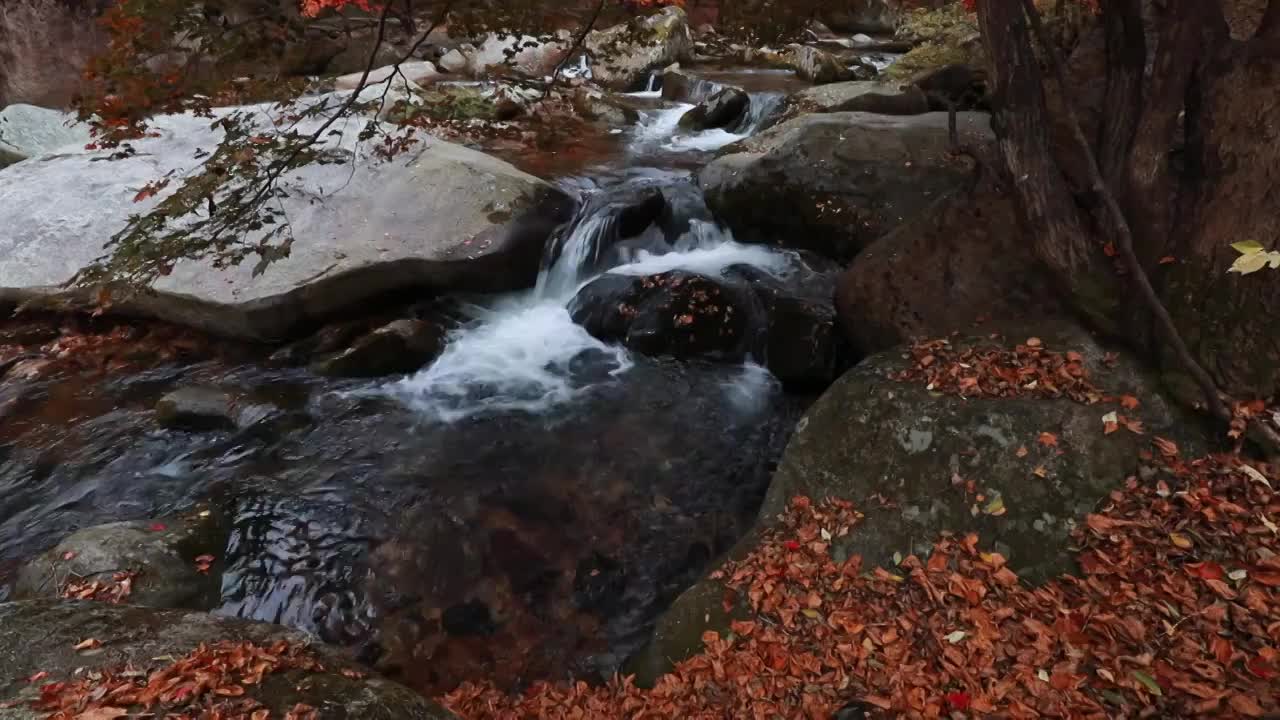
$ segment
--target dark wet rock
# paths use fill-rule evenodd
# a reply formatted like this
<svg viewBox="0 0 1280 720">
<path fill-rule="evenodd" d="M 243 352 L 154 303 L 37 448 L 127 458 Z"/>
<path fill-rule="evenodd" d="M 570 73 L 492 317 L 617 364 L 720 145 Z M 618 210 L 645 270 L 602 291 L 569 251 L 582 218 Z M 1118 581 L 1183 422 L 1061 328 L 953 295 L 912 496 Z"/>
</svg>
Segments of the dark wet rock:
<svg viewBox="0 0 1280 720">
<path fill-rule="evenodd" d="M 369 330 L 369 322 L 364 319 L 333 322 L 307 337 L 284 346 L 272 353 L 268 360 L 269 365 L 281 367 L 293 367 L 305 365 L 318 356 L 338 352 L 350 346 L 353 341 Z"/>
<path fill-rule="evenodd" d="M 753 292 L 763 319 L 758 323 L 751 354 L 792 389 L 824 388 L 843 372 L 852 359 L 838 325 L 832 300 L 836 269 L 823 267 L 815 258 L 805 263 L 806 269 L 782 280 L 751 266 L 734 266 L 731 275 L 744 281 Z"/>
<path fill-rule="evenodd" d="M 492 615 L 488 607 L 482 602 L 472 600 L 444 609 L 441 620 L 443 629 L 451 635 L 465 636 L 492 635 L 496 628 Z"/>
<path fill-rule="evenodd" d="M 1021 231 L 1007 191 L 986 179 L 977 188 L 962 187 L 941 198 L 888 235 L 872 242 L 850 265 L 838 282 L 835 306 L 845 335 L 859 356 L 889 349 L 914 338 L 980 333 L 983 321 L 997 319 L 1004 325 L 1018 322 L 1032 328 L 1041 319 L 1059 314 L 1051 284 Z"/>
<path fill-rule="evenodd" d="M 215 387 L 197 386 L 178 389 L 166 395 L 155 405 L 156 420 L 161 426 L 177 430 L 200 431 L 232 430 L 237 427 L 236 401 L 230 393 Z"/>
<path fill-rule="evenodd" d="M 129 604 L 161 608 L 207 609 L 216 606 L 220 581 L 217 572 L 200 573 L 195 558 L 205 555 L 221 556 L 226 536 L 210 512 L 202 516 L 164 518 L 153 521 L 121 522 L 80 529 L 25 565 L 19 572 L 13 587 L 13 599 L 59 598 L 69 583 L 112 583 L 117 573 L 136 573 L 131 582 L 131 591 L 123 601 Z"/>
<path fill-rule="evenodd" d="M 805 273 L 805 279 L 784 281 L 750 266 L 733 266 L 718 279 L 678 270 L 649 276 L 604 275 L 582 289 L 569 308 L 574 319 L 596 337 L 609 342 L 619 342 L 636 351 L 655 356 L 705 357 L 734 362 L 754 358 L 785 383 L 798 387 L 824 387 L 838 375 L 848 357 L 837 326 L 831 299 L 834 273 Z"/>
<path fill-rule="evenodd" d="M 48 683 L 72 679 L 73 673 L 128 666 L 138 669 L 161 668 L 172 658 L 180 658 L 204 643 L 227 641 L 269 645 L 278 641 L 309 647 L 329 669 L 325 674 L 295 670 L 265 676 L 260 684 L 247 686 L 247 696 L 265 704 L 273 717 L 282 717 L 299 702 L 315 707 L 321 717 L 342 720 L 450 720 L 455 716 L 406 688 L 376 676 L 348 677 L 338 671 L 356 665 L 339 650 L 314 642 L 314 637 L 275 625 L 220 618 L 202 613 L 83 602 L 43 600 L 0 604 L 0 675 L 0 702 L 26 703 L 38 698 L 38 687 L 24 680 L 37 672 L 49 672 Z M 72 648 L 87 637 L 99 640 L 103 646 L 96 653 L 78 653 Z"/>
<path fill-rule="evenodd" d="M 619 562 L 598 553 L 594 553 L 578 562 L 573 582 L 574 602 L 581 609 L 601 613 L 609 613 L 621 604 L 627 581 L 625 571 Z"/>
<path fill-rule="evenodd" d="M 890 115 L 918 115 L 930 111 L 929 103 L 923 91 L 911 84 L 903 85 L 874 81 L 854 81 L 815 86 L 788 96 L 775 122 L 780 122 L 805 113 L 862 112 Z"/>
<path fill-rule="evenodd" d="M 655 223 L 660 222 L 668 208 L 667 202 L 661 190 L 657 188 L 652 188 L 642 193 L 641 198 L 633 203 L 626 206 L 617 214 L 617 233 L 620 238 L 625 239 L 639 235 L 647 228 Z"/>
<path fill-rule="evenodd" d="M 703 356 L 737 359 L 745 356 L 751 299 L 749 294 L 725 286 L 710 278 L 680 270 L 649 276 L 604 275 L 581 290 L 569 308 L 573 318 L 593 335 L 605 341 L 621 342 L 631 349 L 651 355 L 668 355 L 680 358 Z"/>
<path fill-rule="evenodd" d="M 803 79 L 816 84 L 822 84 L 856 80 L 870 80 L 877 75 L 876 68 L 858 58 L 843 58 L 814 47 L 805 45 L 795 45 L 790 47 L 785 56 L 785 62 Z"/>
<path fill-rule="evenodd" d="M 865 568 L 893 566 L 895 554 L 928 553 L 940 532 L 978 532 L 982 547 L 999 550 L 1022 577 L 1035 583 L 1073 568 L 1068 531 L 1138 469 L 1140 451 L 1148 447 L 1151 433 L 1173 438 L 1188 455 L 1204 452 L 1206 442 L 1195 426 L 1160 394 L 1157 382 L 1127 356 L 1114 368 L 1103 366 L 1104 351 L 1083 332 L 1066 325 L 1052 333 L 1041 327 L 1048 348 L 1081 351 L 1097 385 L 1110 392 L 1130 392 L 1143 399 L 1138 415 L 1146 424 L 1148 435 L 1103 432 L 1102 416 L 1118 406 L 1114 404 L 1081 405 L 1068 400 L 1022 399 L 962 399 L 930 392 L 922 385 L 896 382 L 886 376 L 908 367 L 899 350 L 869 357 L 837 380 L 799 422 L 768 491 L 755 528 L 726 554 L 726 559 L 741 559 L 759 543 L 759 531 L 769 527 L 792 497 L 803 494 L 816 500 L 831 496 L 851 500 L 867 517 L 851 534 L 832 545 L 836 558 L 862 554 Z M 730 621 L 752 617 L 739 594 L 727 594 L 723 582 L 707 576 L 681 595 L 657 623 L 652 640 L 624 667 L 644 687 L 702 648 L 703 631 L 729 632 Z M 972 481 L 985 498 L 980 503 L 952 483 L 955 476 Z M 1054 432 L 1060 445 L 1053 449 L 1037 442 L 1040 432 Z M 1018 448 L 1025 446 L 1029 454 L 1019 459 Z"/>
<path fill-rule="evenodd" d="M 972 173 L 969 160 L 952 155 L 946 113 L 900 116 L 845 112 L 800 116 L 734 145 L 735 152 L 719 157 L 698 174 L 709 207 L 729 224 L 738 240 L 804 248 L 845 262 L 871 242 L 928 209 L 937 199 L 968 183 Z M 959 114 L 958 123 L 963 142 L 980 143 L 992 138 L 988 116 L 975 113 Z"/>
<path fill-rule="evenodd" d="M 686 130 L 701 131 L 710 129 L 731 127 L 739 123 L 750 107 L 751 100 L 748 94 L 740 89 L 727 87 L 708 98 L 683 115 L 679 121 L 679 127 Z"/>
<path fill-rule="evenodd" d="M 593 78 L 603 86 L 616 90 L 631 90 L 641 86 L 651 70 L 669 65 L 688 55 L 692 48 L 692 36 L 685 11 L 677 7 L 666 7 L 661 12 L 648 16 L 639 16 L 627 23 L 610 28 L 589 33 L 584 44 L 591 56 Z"/>
<path fill-rule="evenodd" d="M 959 111 L 989 109 L 985 70 L 962 64 L 951 64 L 923 71 L 911 80 L 912 84 L 923 92 L 927 98 L 932 110 L 945 111 L 952 107 Z"/>
<path fill-rule="evenodd" d="M 400 319 L 381 327 L 358 339 L 349 348 L 313 362 L 310 369 L 321 375 L 337 377 L 373 377 L 414 372 L 430 362 L 442 351 L 445 343 L 444 331 L 439 324 L 419 319 Z"/>
<path fill-rule="evenodd" d="M 1053 332 L 1042 326 L 1040 336 L 1051 350 L 1080 352 L 1095 384 L 1112 394 L 1128 393 L 1141 398 L 1141 408 L 1124 414 L 1142 420 L 1149 434 L 1104 433 L 1102 417 L 1118 406 L 1036 398 L 964 399 L 932 392 L 921 384 L 890 381 L 887 376 L 912 365 L 899 350 L 871 356 L 840 378 L 801 419 L 771 485 L 759 517 L 765 521 L 782 512 L 792 496 L 837 497 L 853 501 L 867 518 L 838 550 L 846 554 L 861 554 L 869 567 L 892 563 L 894 554 L 927 554 L 939 532 L 978 533 L 983 544 L 1007 556 L 1011 568 L 1030 581 L 1040 581 L 1074 569 L 1068 534 L 1075 524 L 1138 469 L 1140 452 L 1148 447 L 1151 434 L 1173 438 L 1190 457 L 1202 453 L 1206 443 L 1194 424 L 1162 397 L 1158 381 L 1130 357 L 1122 357 L 1114 367 L 1103 365 L 1105 350 L 1083 332 L 1067 326 Z M 970 480 L 985 498 L 982 502 L 967 494 L 962 482 Z M 1037 442 L 1044 432 L 1057 436 L 1056 448 Z M 876 501 L 877 496 L 891 501 L 891 507 Z M 976 340 L 971 343 L 986 347 L 991 341 Z M 1020 446 L 1029 449 L 1025 457 L 1019 457 Z"/>
</svg>

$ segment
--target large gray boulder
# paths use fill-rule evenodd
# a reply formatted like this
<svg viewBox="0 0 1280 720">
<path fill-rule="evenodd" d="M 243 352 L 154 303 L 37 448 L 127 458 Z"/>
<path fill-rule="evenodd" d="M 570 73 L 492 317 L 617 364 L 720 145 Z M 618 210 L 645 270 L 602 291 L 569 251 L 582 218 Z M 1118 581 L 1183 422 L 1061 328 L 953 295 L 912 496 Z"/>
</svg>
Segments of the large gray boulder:
<svg viewBox="0 0 1280 720">
<path fill-rule="evenodd" d="M 772 482 L 759 516 L 766 520 L 783 512 L 790 499 L 801 494 L 816 500 L 834 496 L 854 502 L 867 518 L 842 546 L 843 552 L 861 554 L 869 567 L 892 563 L 895 555 L 927 554 L 940 532 L 977 533 L 984 545 L 1005 554 L 1011 568 L 1026 578 L 1037 582 L 1073 569 L 1068 535 L 1075 523 L 1139 469 L 1139 452 L 1150 447 L 1151 436 L 1173 438 L 1192 457 L 1203 446 L 1193 423 L 1162 397 L 1159 381 L 1128 356 L 1108 366 L 1105 350 L 1083 332 L 1067 327 L 1041 338 L 1050 350 L 1079 353 L 1093 383 L 1106 394 L 1135 396 L 1141 405 L 1128 411 L 1115 402 L 1086 403 L 1033 396 L 965 399 L 929 390 L 923 382 L 889 380 L 916 362 L 898 349 L 869 357 L 835 382 L 800 420 Z M 1114 411 L 1144 423 L 1144 435 L 1124 429 L 1105 434 L 1103 417 Z M 983 340 L 956 343 L 1008 348 L 1025 337 L 1004 342 Z M 982 500 L 966 490 L 968 480 Z"/>
<path fill-rule="evenodd" d="M 845 262 L 868 244 L 930 207 L 938 198 L 968 183 L 972 173 L 968 160 L 951 154 L 947 113 L 895 116 L 856 112 L 801 115 L 733 146 L 738 151 L 722 156 L 703 169 L 698 177 L 710 208 L 730 225 L 739 240 L 805 248 Z M 962 142 L 977 144 L 992 139 L 988 115 L 962 112 L 957 118 Z"/>
<path fill-rule="evenodd" d="M 290 254 L 254 276 L 254 261 L 220 270 L 203 261 L 183 260 L 154 284 L 154 293 L 142 293 L 115 303 L 118 311 L 143 314 L 229 336 L 269 341 L 288 335 L 303 324 L 385 293 L 416 286 L 437 290 L 503 291 L 533 283 L 546 236 L 570 215 L 574 201 L 556 188 L 489 155 L 424 135 L 408 151 L 387 163 L 373 157 L 370 144 L 357 141 L 363 121 L 336 124 L 326 148 L 345 159 L 338 163 L 314 163 L 286 174 L 279 184 L 288 194 L 280 201 L 295 240 Z M 67 297 L 89 300 L 90 292 L 67 292 L 61 287 L 86 265 L 104 254 L 107 241 L 125 226 L 129 215 L 148 211 L 180 186 L 182 176 L 202 170 L 198 150 L 212 151 L 223 134 L 206 119 L 183 115 L 157 118 L 153 127 L 159 136 L 135 141 L 136 154 L 112 161 L 104 151 L 42 156 L 3 170 L 0 193 L 0 302 Z M 176 179 L 154 197 L 135 203 L 140 188 L 169 174 Z"/>
<path fill-rule="evenodd" d="M 17 599 L 58 598 L 69 590 L 84 590 L 91 599 L 104 599 L 118 586 L 120 574 L 136 574 L 129 578 L 129 592 L 118 599 L 128 604 L 165 608 L 209 609 L 217 605 L 219 594 L 219 575 L 210 571 L 200 572 L 196 558 L 220 555 L 225 544 L 225 532 L 220 531 L 214 517 L 207 514 L 188 518 L 167 518 L 156 521 L 119 522 L 85 528 L 70 535 L 55 546 L 32 560 L 20 570 L 14 584 L 13 597 Z"/>
<path fill-rule="evenodd" d="M 78 151 L 91 141 L 87 127 L 76 122 L 75 116 L 65 112 L 23 104 L 15 104 L 0 110 L 0 169 L 31 157 L 61 150 Z"/>
<path fill-rule="evenodd" d="M 858 357 L 890 349 L 918 337 L 947 337 L 957 332 L 971 334 L 983 319 L 1000 319 L 1003 328 L 1016 321 L 1030 328 L 1061 312 L 1053 284 L 1031 249 L 1031 242 L 1019 229 L 1017 217 L 1006 188 L 985 175 L 976 186 L 957 188 L 886 236 L 872 242 L 851 263 L 837 283 L 836 306 L 841 326 Z"/>
<path fill-rule="evenodd" d="M 30 710 L 30 703 L 40 698 L 40 688 L 47 683 L 73 680 L 97 670 L 130 668 L 144 672 L 164 668 L 204 644 L 250 642 L 265 647 L 282 640 L 294 647 L 306 647 L 322 663 L 324 671 L 291 670 L 264 675 L 258 684 L 242 683 L 246 697 L 264 704 L 272 717 L 283 717 L 299 703 L 315 708 L 319 717 L 338 720 L 451 720 L 455 716 L 401 685 L 364 673 L 339 650 L 319 644 L 310 635 L 275 625 L 221 618 L 203 613 L 73 601 L 42 600 L 0 604 L 0 704 L 14 704 L 0 716 L 24 720 L 46 717 L 49 713 Z M 74 647 L 87 639 L 98 640 L 102 647 L 88 652 L 77 652 Z M 40 672 L 49 674 L 38 682 L 28 682 L 28 678 Z"/>
<path fill-rule="evenodd" d="M 589 33 L 584 44 L 592 59 L 591 65 L 592 77 L 603 86 L 617 90 L 629 90 L 639 87 L 651 70 L 667 66 L 689 55 L 693 43 L 687 17 L 680 7 L 666 7 L 659 13 L 645 17 L 639 17 L 628 23 Z"/>
<path fill-rule="evenodd" d="M 1035 583 L 1074 569 L 1068 532 L 1112 492 L 1123 488 L 1128 476 L 1140 473 L 1140 454 L 1156 435 L 1174 440 L 1187 458 L 1206 451 L 1193 419 L 1184 418 L 1159 392 L 1158 383 L 1128 356 L 1108 367 L 1105 350 L 1079 330 L 1065 324 L 1041 337 L 1048 349 L 1079 352 L 1094 384 L 1105 392 L 1133 394 L 1142 403 L 1137 410 L 1123 410 L 1116 402 L 1081 404 L 1071 400 L 1036 398 L 965 399 L 929 391 L 924 384 L 890 379 L 913 363 L 896 350 L 869 357 L 838 379 L 799 421 L 769 488 L 755 527 L 725 557 L 739 560 L 760 544 L 761 531 L 768 529 L 794 496 L 805 495 L 816 501 L 829 497 L 851 500 L 866 517 L 849 535 L 833 540 L 830 553 L 838 559 L 861 554 L 864 569 L 894 566 L 896 557 L 927 556 L 942 533 L 978 533 L 981 547 L 1002 552 L 1022 579 Z M 677 662 L 702 650 L 703 631 L 728 632 L 731 621 L 752 616 L 740 595 L 729 595 L 723 582 L 708 576 L 684 592 L 658 622 L 649 645 L 630 659 L 623 671 L 636 674 L 639 685 L 650 685 Z M 1123 429 L 1106 435 L 1102 416 L 1114 410 L 1145 423 L 1144 436 Z M 1054 434 L 1054 447 L 1039 441 L 1041 432 Z"/>
</svg>

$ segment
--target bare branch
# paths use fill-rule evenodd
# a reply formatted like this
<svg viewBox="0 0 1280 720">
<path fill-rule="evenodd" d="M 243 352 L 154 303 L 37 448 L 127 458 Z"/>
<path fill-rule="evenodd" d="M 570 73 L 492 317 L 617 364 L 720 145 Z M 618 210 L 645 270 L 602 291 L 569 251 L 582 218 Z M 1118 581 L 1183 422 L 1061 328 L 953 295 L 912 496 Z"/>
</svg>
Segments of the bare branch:
<svg viewBox="0 0 1280 720">
<path fill-rule="evenodd" d="M 550 92 L 563 69 L 564 65 L 575 52 L 580 49 L 597 22 L 608 0 L 599 0 L 590 18 L 581 30 L 566 53 L 556 65 L 551 75 L 551 81 L 547 86 L 544 92 L 544 99 Z"/>
</svg>

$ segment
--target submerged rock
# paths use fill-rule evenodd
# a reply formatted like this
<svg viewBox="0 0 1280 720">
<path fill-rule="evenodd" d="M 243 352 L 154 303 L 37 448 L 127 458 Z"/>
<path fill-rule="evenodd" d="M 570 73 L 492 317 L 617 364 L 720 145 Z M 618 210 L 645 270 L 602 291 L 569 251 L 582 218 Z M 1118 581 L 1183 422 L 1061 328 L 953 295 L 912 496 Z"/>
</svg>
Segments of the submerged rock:
<svg viewBox="0 0 1280 720">
<path fill-rule="evenodd" d="M 946 112 L 911 116 L 892 116 L 855 112 L 804 115 L 787 121 L 738 144 L 740 151 L 719 157 L 698 174 L 710 208 L 729 224 L 738 240 L 805 248 L 845 262 L 871 242 L 925 211 L 939 198 L 968 182 L 972 174 L 968 161 L 952 155 Z M 992 138 L 988 115 L 964 112 L 957 119 L 964 142 L 983 142 Z"/>
<path fill-rule="evenodd" d="M 737 88 L 726 87 L 691 109 L 680 118 L 678 124 L 681 129 L 696 131 L 732 127 L 739 124 L 750 108 L 751 100 L 747 93 Z"/>
<path fill-rule="evenodd" d="M 317 643 L 311 636 L 275 625 L 220 618 L 203 613 L 81 602 L 43 600 L 0 604 L 0 625 L 6 629 L 0 636 L 0 702 L 22 706 L 40 698 L 40 683 L 29 683 L 26 678 L 47 671 L 47 682 L 69 681 L 83 673 L 127 666 L 138 670 L 159 669 L 197 649 L 200 645 L 222 642 L 252 642 L 266 647 L 280 641 L 311 651 L 327 669 L 323 672 L 293 670 L 265 675 L 261 683 L 244 685 L 245 696 L 264 704 L 273 717 L 283 717 L 300 702 L 316 709 L 320 718 L 339 720 L 452 720 L 455 716 L 406 688 L 378 677 L 350 671 L 356 664 L 338 650 Z M 86 639 L 96 639 L 102 647 L 93 652 L 79 653 L 73 648 Z"/>
<path fill-rule="evenodd" d="M 91 141 L 87 126 L 78 123 L 75 116 L 69 113 L 23 104 L 16 104 L 0 109 L 0 169 L 28 158 L 60 150 L 78 151 Z"/>
<path fill-rule="evenodd" d="M 593 78 L 602 85 L 615 90 L 629 90 L 640 86 L 651 70 L 669 65 L 688 55 L 692 47 L 692 36 L 685 13 L 680 7 L 665 7 L 661 12 L 647 17 L 638 17 L 628 23 L 589 33 L 584 44 L 592 59 L 591 68 Z"/>
<path fill-rule="evenodd" d="M 312 164 L 285 175 L 280 184 L 289 194 L 280 201 L 297 240 L 290 253 L 255 275 L 253 261 L 217 270 L 204 261 L 183 260 L 154 284 L 154 293 L 139 293 L 114 305 L 118 311 L 148 315 L 233 337 L 268 340 L 287 336 L 303 325 L 392 291 L 423 286 L 438 290 L 499 291 L 530 285 L 536 277 L 543 244 L 551 230 L 570 216 L 574 202 L 563 192 L 505 162 L 470 149 L 426 136 L 390 163 L 355 152 L 361 123 L 350 123 L 327 146 L 344 161 Z M 149 211 L 180 183 L 176 182 L 151 199 L 134 203 L 139 188 L 170 173 L 198 170 L 197 150 L 213 151 L 222 135 L 207 120 L 186 115 L 157 117 L 153 125 L 158 136 L 135 141 L 136 155 L 109 161 L 106 153 L 86 152 L 41 157 L 6 169 L 0 188 L 0 221 L 8 230 L 0 236 L 0 303 L 67 296 L 88 301 L 93 293 L 59 289 L 77 269 L 100 257 L 113 234 L 124 228 L 130 214 Z"/>
<path fill-rule="evenodd" d="M 320 359 L 312 364 L 312 370 L 321 375 L 341 377 L 371 377 L 414 372 L 438 356 L 445 344 L 444 329 L 438 325 L 421 319 L 400 319 L 377 329 L 355 341 L 349 348 Z"/>
<path fill-rule="evenodd" d="M 217 574 L 199 571 L 196 558 L 207 555 L 217 558 L 222 552 L 226 538 L 212 515 L 166 518 L 155 521 L 118 522 L 81 529 L 31 561 L 20 570 L 14 584 L 13 599 L 59 598 L 70 591 L 83 590 L 89 599 L 104 600 L 111 587 L 127 577 L 129 591 L 118 599 L 127 604 L 161 608 L 209 609 L 217 606 L 220 580 Z M 105 589 L 94 591 L 93 583 L 99 583 Z"/>
<path fill-rule="evenodd" d="M 230 394 L 220 389 L 212 387 L 187 387 L 168 393 L 156 405 L 156 422 L 162 426 L 173 429 L 197 431 L 224 430 L 231 430 L 237 427 L 235 402 Z"/>
</svg>

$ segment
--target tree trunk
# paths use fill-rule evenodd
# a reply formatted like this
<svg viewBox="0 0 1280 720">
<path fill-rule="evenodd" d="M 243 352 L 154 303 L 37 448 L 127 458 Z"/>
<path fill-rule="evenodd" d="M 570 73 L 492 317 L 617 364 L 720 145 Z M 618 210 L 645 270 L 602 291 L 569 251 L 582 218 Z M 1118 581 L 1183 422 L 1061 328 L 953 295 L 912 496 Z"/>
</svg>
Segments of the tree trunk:
<svg viewBox="0 0 1280 720">
<path fill-rule="evenodd" d="M 999 147 L 1027 236 L 1032 238 L 1034 252 L 1078 311 L 1097 327 L 1114 330 L 1121 296 L 1116 279 L 1097 239 L 1073 199 L 1066 178 L 1053 157 L 1048 132 L 1050 124 L 1041 73 L 1020 0 L 986 0 L 978 4 L 978 15 L 987 49 L 993 86 L 994 123 Z"/>
<path fill-rule="evenodd" d="M 1280 55 L 1274 52 L 1275 40 L 1261 35 L 1253 41 L 1224 43 L 1197 89 L 1194 103 L 1188 107 L 1188 126 L 1195 129 L 1188 147 L 1187 168 L 1200 179 L 1180 210 L 1176 269 L 1170 275 L 1165 299 L 1198 358 L 1224 390 L 1240 397 L 1269 397 L 1280 391 L 1280 271 L 1266 269 L 1246 277 L 1226 272 L 1238 254 L 1229 245 L 1252 239 L 1273 250 L 1280 246 Z"/>
<path fill-rule="evenodd" d="M 1221 389 L 1239 398 L 1268 397 L 1280 391 L 1280 271 L 1266 270 L 1244 277 L 1226 272 L 1237 255 L 1230 244 L 1253 239 L 1273 249 L 1280 241 L 1280 0 L 1268 0 L 1265 12 L 1255 3 L 1253 18 L 1261 17 L 1256 36 L 1246 41 L 1232 40 L 1221 0 L 1177 0 L 1153 4 L 1138 0 L 1111 0 L 1102 4 L 1107 50 L 1106 91 L 1101 121 L 1091 142 L 1108 189 L 1121 203 L 1140 263 L 1153 278 L 1191 352 Z M 1064 180 L 1064 152 L 1055 159 L 1045 131 L 1053 117 L 1047 115 L 1041 61 L 1036 54 L 1019 0 L 984 0 L 977 7 L 990 62 L 1000 153 L 1012 180 L 1013 197 L 1039 259 L 1050 269 L 1074 306 L 1100 330 L 1118 332 L 1161 359 L 1170 379 L 1186 378 L 1179 361 L 1149 328 L 1151 315 L 1118 288 L 1124 283 L 1098 250 L 1114 239 L 1093 214 L 1099 199 Z M 1201 401 L 1200 389 L 1187 382 L 1184 398 Z"/>
</svg>

